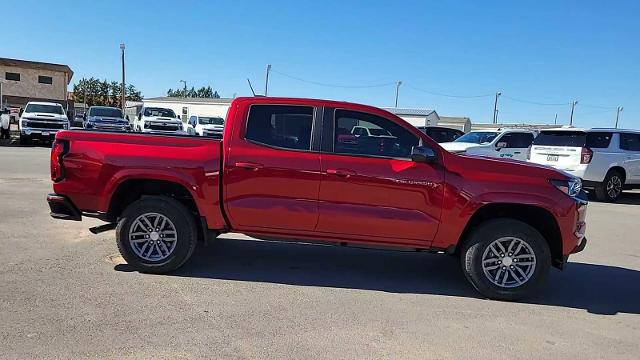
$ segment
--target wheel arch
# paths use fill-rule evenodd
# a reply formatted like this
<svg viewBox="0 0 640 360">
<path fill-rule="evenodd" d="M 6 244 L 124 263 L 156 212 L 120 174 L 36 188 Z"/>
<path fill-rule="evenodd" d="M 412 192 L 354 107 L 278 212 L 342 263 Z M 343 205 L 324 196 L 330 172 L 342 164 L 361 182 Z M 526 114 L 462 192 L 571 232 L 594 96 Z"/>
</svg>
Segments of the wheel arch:
<svg viewBox="0 0 640 360">
<path fill-rule="evenodd" d="M 552 263 L 555 267 L 561 268 L 563 263 L 563 247 L 562 236 L 559 225 L 552 213 L 548 210 L 539 206 L 526 204 L 506 203 L 490 203 L 482 206 L 475 211 L 468 221 L 459 239 L 455 252 L 459 254 L 473 229 L 485 222 L 489 220 L 501 218 L 508 218 L 520 221 L 531 226 L 539 232 L 547 242 L 551 251 Z"/>
</svg>

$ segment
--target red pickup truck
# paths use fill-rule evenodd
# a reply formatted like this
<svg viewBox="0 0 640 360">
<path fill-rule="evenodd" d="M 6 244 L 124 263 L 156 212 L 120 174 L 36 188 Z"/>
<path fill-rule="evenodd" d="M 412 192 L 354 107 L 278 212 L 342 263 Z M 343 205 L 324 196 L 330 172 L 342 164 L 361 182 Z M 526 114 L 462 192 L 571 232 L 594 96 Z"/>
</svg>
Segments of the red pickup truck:
<svg viewBox="0 0 640 360">
<path fill-rule="evenodd" d="M 115 228 L 118 247 L 127 263 L 142 272 L 165 273 L 177 269 L 190 257 L 198 242 L 225 232 L 238 232 L 261 238 L 403 248 L 458 255 L 466 277 L 481 294 L 493 299 L 516 300 L 531 294 L 543 283 L 551 265 L 562 269 L 569 255 L 585 248 L 586 203 L 579 179 L 551 168 L 507 160 L 465 156 L 448 153 L 426 135 L 393 114 L 374 107 L 337 101 L 285 98 L 253 97 L 236 99 L 231 103 L 222 140 L 199 137 L 84 131 L 58 131 L 51 153 L 51 175 L 54 191 L 47 199 L 54 219 L 81 220 L 82 216 L 96 217 L 108 223 L 92 230 L 96 232 Z M 385 135 L 354 134 L 353 127 L 383 130 L 368 131 Z"/>
</svg>

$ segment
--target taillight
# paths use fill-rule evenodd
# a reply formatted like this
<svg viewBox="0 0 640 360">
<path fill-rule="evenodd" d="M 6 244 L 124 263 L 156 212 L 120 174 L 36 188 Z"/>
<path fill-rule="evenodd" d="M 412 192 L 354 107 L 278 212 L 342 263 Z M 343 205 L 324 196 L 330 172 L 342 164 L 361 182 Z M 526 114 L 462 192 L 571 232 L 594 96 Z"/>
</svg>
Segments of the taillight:
<svg viewBox="0 0 640 360">
<path fill-rule="evenodd" d="M 590 163 L 591 160 L 593 155 L 593 151 L 590 149 L 586 147 L 582 147 L 581 154 L 581 164 L 586 164 Z"/>
<path fill-rule="evenodd" d="M 51 179 L 55 182 L 59 181 L 63 179 L 65 174 L 64 175 L 63 157 L 66 153 L 68 149 L 68 143 L 65 141 L 55 140 L 52 147 L 50 158 Z"/>
</svg>

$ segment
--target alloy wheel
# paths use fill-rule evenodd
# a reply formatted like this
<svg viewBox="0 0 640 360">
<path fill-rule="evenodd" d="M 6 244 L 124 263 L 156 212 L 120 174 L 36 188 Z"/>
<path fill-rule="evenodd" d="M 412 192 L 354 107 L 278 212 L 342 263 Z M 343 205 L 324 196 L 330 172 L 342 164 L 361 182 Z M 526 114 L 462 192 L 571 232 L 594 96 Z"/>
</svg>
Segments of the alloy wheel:
<svg viewBox="0 0 640 360">
<path fill-rule="evenodd" d="M 177 242 L 177 232 L 175 227 L 171 220 L 162 214 L 154 213 L 146 213 L 137 217 L 132 223 L 129 230 L 129 242 L 132 249 L 137 256 L 146 261 L 158 261 L 163 260 L 173 253 Z"/>
<path fill-rule="evenodd" d="M 520 286 L 527 282 L 533 276 L 536 266 L 536 256 L 531 246 L 521 239 L 514 237 L 502 237 L 492 242 L 485 250 L 482 257 L 482 268 L 485 275 L 494 285 L 505 288 L 511 288 Z"/>
</svg>

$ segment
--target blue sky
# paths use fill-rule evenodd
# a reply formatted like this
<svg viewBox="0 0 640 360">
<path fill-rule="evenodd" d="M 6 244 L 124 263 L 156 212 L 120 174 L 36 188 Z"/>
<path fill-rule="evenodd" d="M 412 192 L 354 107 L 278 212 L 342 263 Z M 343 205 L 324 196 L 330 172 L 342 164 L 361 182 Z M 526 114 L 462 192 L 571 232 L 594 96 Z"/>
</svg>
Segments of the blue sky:
<svg viewBox="0 0 640 360">
<path fill-rule="evenodd" d="M 178 80 L 186 80 L 189 86 L 211 85 L 225 97 L 251 95 L 245 79 L 250 78 L 259 92 L 263 91 L 266 64 L 274 65 L 268 95 L 328 98 L 385 106 L 393 106 L 395 88 L 391 83 L 401 79 L 399 107 L 435 108 L 440 115 L 469 116 L 475 122 L 491 122 L 494 93 L 501 90 L 504 95 L 499 101 L 499 120 L 511 123 L 553 123 L 556 112 L 559 124 L 568 122 L 571 100 L 579 100 L 573 123 L 578 126 L 613 126 L 616 106 L 622 105 L 621 126 L 640 129 L 640 1 L 319 1 L 315 2 L 291 1 L 201 1 L 123 1 L 91 2 L 53 1 L 47 2 L 22 0 L 0 5 L 4 14 L 0 34 L 0 56 L 68 64 L 75 72 L 74 80 L 91 76 L 116 80 L 120 78 L 119 43 L 125 41 L 127 48 L 127 81 L 137 86 L 146 97 L 165 95 L 167 89 L 181 86 Z M 389 84 L 385 86 L 356 88 L 323 86 L 295 80 L 282 74 L 331 85 L 358 86 Z M 470 98 L 448 97 L 422 92 L 415 89 L 458 96 L 490 96 Z M 515 100 L 564 105 L 540 105 Z"/>
</svg>

